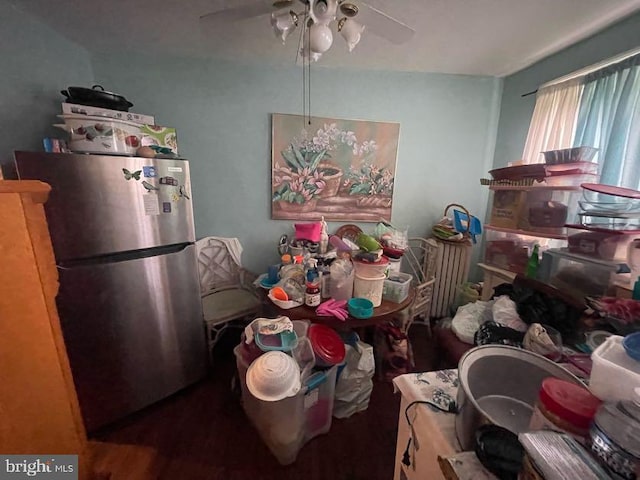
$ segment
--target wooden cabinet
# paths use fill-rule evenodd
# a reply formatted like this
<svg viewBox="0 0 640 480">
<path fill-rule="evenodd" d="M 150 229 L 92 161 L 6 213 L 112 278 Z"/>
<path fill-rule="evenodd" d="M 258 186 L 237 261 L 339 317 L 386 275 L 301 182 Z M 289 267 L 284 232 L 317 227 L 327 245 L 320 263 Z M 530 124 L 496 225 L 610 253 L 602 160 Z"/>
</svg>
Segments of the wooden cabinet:
<svg viewBox="0 0 640 480">
<path fill-rule="evenodd" d="M 0 452 L 7 454 L 79 454 L 80 478 L 91 478 L 88 444 L 66 352 L 55 302 L 58 286 L 57 271 L 43 207 L 50 190 L 49 185 L 36 181 L 0 181 L 0 325 L 0 376 L 2 383 L 0 390 Z"/>
</svg>

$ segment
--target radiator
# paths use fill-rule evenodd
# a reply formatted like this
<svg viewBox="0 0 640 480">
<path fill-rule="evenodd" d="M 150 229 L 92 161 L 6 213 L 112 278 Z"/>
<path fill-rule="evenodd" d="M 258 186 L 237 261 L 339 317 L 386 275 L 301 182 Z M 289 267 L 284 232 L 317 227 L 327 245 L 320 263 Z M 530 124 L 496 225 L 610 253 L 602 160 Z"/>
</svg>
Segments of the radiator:
<svg viewBox="0 0 640 480">
<path fill-rule="evenodd" d="M 455 299 L 457 286 L 467 281 L 470 265 L 472 248 L 470 244 L 464 243 L 458 244 L 439 240 L 434 238 L 438 246 L 436 254 L 435 275 L 436 279 L 433 291 L 433 295 L 430 316 L 437 318 L 445 317 L 450 315 L 449 310 Z"/>
</svg>

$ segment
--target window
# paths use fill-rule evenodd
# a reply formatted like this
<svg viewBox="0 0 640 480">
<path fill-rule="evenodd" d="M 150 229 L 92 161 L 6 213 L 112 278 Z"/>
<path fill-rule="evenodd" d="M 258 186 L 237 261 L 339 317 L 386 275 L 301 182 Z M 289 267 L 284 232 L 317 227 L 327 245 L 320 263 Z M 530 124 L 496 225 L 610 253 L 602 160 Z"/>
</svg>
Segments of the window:
<svg viewBox="0 0 640 480">
<path fill-rule="evenodd" d="M 540 87 L 523 155 L 524 163 L 539 163 L 544 160 L 540 152 L 583 145 L 597 147 L 599 151 L 596 157 L 601 175 L 601 183 L 640 189 L 640 49 L 621 58 L 614 59 L 604 66 L 600 65 Z"/>
</svg>

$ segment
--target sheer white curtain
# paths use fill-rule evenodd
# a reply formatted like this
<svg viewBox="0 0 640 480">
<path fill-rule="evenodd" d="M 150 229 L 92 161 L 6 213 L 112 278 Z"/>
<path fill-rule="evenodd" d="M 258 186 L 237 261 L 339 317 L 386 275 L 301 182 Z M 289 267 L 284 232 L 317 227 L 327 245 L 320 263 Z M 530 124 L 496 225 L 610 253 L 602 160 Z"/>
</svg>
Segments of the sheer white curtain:
<svg viewBox="0 0 640 480">
<path fill-rule="evenodd" d="M 564 148 L 568 148 L 572 146 L 576 128 L 577 116 L 580 100 L 584 86 L 582 77 L 558 84 L 542 87 L 538 91 L 534 110 L 523 154 L 523 162 L 527 164 L 544 162 L 544 157 L 541 152 Z"/>
</svg>

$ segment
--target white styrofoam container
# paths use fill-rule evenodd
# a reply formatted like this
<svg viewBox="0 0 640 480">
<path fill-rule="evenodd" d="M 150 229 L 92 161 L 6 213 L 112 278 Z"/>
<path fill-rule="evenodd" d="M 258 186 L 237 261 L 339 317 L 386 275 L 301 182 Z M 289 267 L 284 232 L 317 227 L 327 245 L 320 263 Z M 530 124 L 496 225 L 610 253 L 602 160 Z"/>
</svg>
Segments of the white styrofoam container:
<svg viewBox="0 0 640 480">
<path fill-rule="evenodd" d="M 75 104 L 63 102 L 62 105 L 62 110 L 64 114 L 68 114 L 94 116 L 106 117 L 115 119 L 128 121 L 140 124 L 155 125 L 155 121 L 154 116 L 130 112 L 126 112 L 96 107 Z"/>
<path fill-rule="evenodd" d="M 592 353 L 591 357 L 593 364 L 589 383 L 589 387 L 592 393 L 603 401 L 633 400 L 633 389 L 640 386 L 640 363 L 628 356 L 622 344 L 624 337 L 614 335 L 609 337 Z"/>
</svg>

